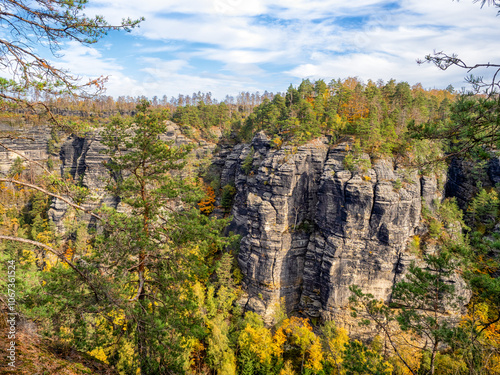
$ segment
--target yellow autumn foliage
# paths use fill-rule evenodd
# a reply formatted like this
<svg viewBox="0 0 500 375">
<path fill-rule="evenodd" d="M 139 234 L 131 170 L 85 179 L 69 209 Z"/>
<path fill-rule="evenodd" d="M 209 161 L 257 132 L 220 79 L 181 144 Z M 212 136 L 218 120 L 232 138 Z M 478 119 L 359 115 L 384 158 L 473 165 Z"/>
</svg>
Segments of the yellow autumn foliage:
<svg viewBox="0 0 500 375">
<path fill-rule="evenodd" d="M 336 327 L 335 321 L 329 321 L 324 324 L 322 331 L 323 333 L 324 351 L 325 359 L 329 362 L 337 366 L 341 364 L 343 360 L 343 354 L 345 350 L 345 344 L 349 342 L 349 337 L 347 331 L 341 327 Z"/>
<path fill-rule="evenodd" d="M 292 361 L 286 361 L 283 368 L 281 370 L 279 374 L 280 375 L 294 375 L 296 374 L 294 370 L 293 371 L 293 366 L 291 362 Z"/>
<path fill-rule="evenodd" d="M 91 351 L 87 352 L 90 355 L 98 360 L 103 362 L 107 364 L 110 363 L 107 361 L 107 357 L 102 347 L 97 347 L 99 348 L 96 348 Z"/>
<path fill-rule="evenodd" d="M 319 338 L 315 335 L 309 322 L 305 319 L 294 317 L 285 319 L 274 335 L 279 338 L 280 348 L 283 348 L 283 344 L 286 342 L 291 345 L 299 348 L 303 360 L 305 359 L 304 367 L 312 370 L 315 372 L 321 371 L 323 367 L 322 366 L 323 354 Z M 284 337 L 286 341 L 282 341 Z"/>
<path fill-rule="evenodd" d="M 264 364 L 270 364 L 273 355 L 279 353 L 276 343 L 271 335 L 270 331 L 263 326 L 261 327 L 253 327 L 249 323 L 240 334 L 238 340 L 239 345 L 242 350 L 246 350 L 256 355 L 260 362 Z"/>
</svg>

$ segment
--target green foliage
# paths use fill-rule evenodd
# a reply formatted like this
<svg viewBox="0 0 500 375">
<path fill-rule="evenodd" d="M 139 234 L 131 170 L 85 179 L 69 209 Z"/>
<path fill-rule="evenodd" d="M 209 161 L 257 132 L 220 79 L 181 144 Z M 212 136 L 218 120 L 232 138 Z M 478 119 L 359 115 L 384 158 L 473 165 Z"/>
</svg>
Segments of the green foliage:
<svg viewBox="0 0 500 375">
<path fill-rule="evenodd" d="M 229 210 L 232 206 L 233 200 L 236 193 L 236 189 L 234 186 L 230 185 L 226 185 L 222 190 L 221 199 L 221 206 L 227 210 Z"/>
<path fill-rule="evenodd" d="M 355 161 L 354 157 L 352 153 L 348 153 L 345 157 L 343 161 L 343 167 L 347 170 L 352 172 L 355 171 L 356 168 Z"/>
<path fill-rule="evenodd" d="M 236 374 L 236 360 L 234 352 L 230 347 L 230 344 L 228 336 L 229 332 L 229 323 L 225 321 L 222 315 L 218 314 L 214 318 L 210 323 L 210 334 L 207 339 L 208 347 L 207 353 L 208 359 L 212 366 L 217 372 L 218 374 L 225 375 L 232 375 Z"/>
<path fill-rule="evenodd" d="M 466 364 L 462 358 L 447 354 L 438 353 L 436 356 L 436 366 L 435 375 L 445 375 L 464 374 L 468 374 L 468 369 Z"/>
<path fill-rule="evenodd" d="M 397 344 L 391 329 L 391 322 L 397 322 L 399 329 L 403 332 L 408 332 L 419 337 L 423 337 L 428 344 L 424 344 L 423 349 L 430 345 L 431 357 L 429 367 L 431 375 L 435 373 L 436 365 L 436 356 L 440 347 L 445 344 L 450 344 L 452 339 L 458 335 L 458 328 L 450 317 L 450 312 L 458 312 L 464 301 L 457 293 L 452 281 L 458 266 L 457 260 L 447 251 L 442 251 L 435 255 L 424 254 L 425 267 L 418 267 L 414 261 L 410 266 L 405 278 L 394 286 L 391 299 L 394 310 L 381 301 L 375 300 L 371 294 L 364 294 L 359 287 L 350 286 L 351 293 L 350 302 L 354 317 L 360 316 L 360 325 L 367 325 L 373 322 L 384 332 L 397 356 L 412 374 L 416 374 L 418 369 L 409 360 L 405 359 L 403 346 Z M 414 342 L 413 347 L 419 345 Z"/>
<path fill-rule="evenodd" d="M 371 166 L 371 160 L 364 157 L 362 148 L 359 140 L 355 140 L 353 144 L 351 150 L 348 145 L 345 149 L 349 148 L 348 151 L 349 151 L 344 158 L 343 163 L 344 168 L 352 172 L 358 171 L 362 173 L 366 173 Z"/>
<path fill-rule="evenodd" d="M 53 171 L 54 169 L 54 163 L 53 159 L 49 157 L 49 159 L 47 161 L 47 168 L 49 171 Z"/>
<path fill-rule="evenodd" d="M 273 143 L 278 149 L 282 142 L 301 144 L 321 135 L 327 135 L 334 141 L 346 136 L 353 136 L 359 140 L 361 149 L 371 154 L 388 155 L 396 155 L 413 161 L 420 158 L 421 153 L 417 152 L 418 142 L 407 134 L 408 127 L 414 129 L 424 123 L 433 123 L 441 121 L 446 115 L 454 95 L 444 90 L 425 91 L 419 84 L 411 87 L 405 82 L 395 83 L 394 79 L 385 84 L 363 83 L 354 78 L 348 78 L 344 80 L 333 80 L 327 85 L 322 79 L 315 82 L 304 80 L 297 89 L 290 85 L 284 97 L 276 94 L 272 100 L 264 100 L 244 121 L 234 128 L 243 140 L 248 141 L 259 131 L 263 130 L 273 139 Z M 440 152 L 440 147 L 420 147 L 428 153 L 436 149 Z"/>
<path fill-rule="evenodd" d="M 204 130 L 204 134 L 207 135 L 210 127 L 225 128 L 229 126 L 231 119 L 230 110 L 226 103 L 212 104 L 208 105 L 202 101 L 196 105 L 178 106 L 170 118 L 176 123 L 197 129 Z"/>
<path fill-rule="evenodd" d="M 442 233 L 442 223 L 438 220 L 434 218 L 431 218 L 429 221 L 428 227 L 429 231 L 429 236 L 430 234 L 431 238 L 435 238 L 435 239 L 439 238 Z"/>
<path fill-rule="evenodd" d="M 464 214 L 457 206 L 455 198 L 447 198 L 442 203 L 438 202 L 434 203 L 435 208 L 433 212 L 423 204 L 422 209 L 422 215 L 427 226 L 428 230 L 428 235 L 431 239 L 430 245 L 438 244 L 440 248 L 445 249 L 461 257 L 470 251 L 468 241 L 462 230 L 470 229 L 464 224 Z M 423 236 L 421 243 L 421 247 L 425 249 L 427 245 L 426 236 Z"/>
<path fill-rule="evenodd" d="M 497 191 L 493 190 L 488 191 L 483 188 L 479 192 L 471 201 L 467 210 L 467 218 L 471 225 L 478 227 L 480 225 L 490 229 L 495 225 L 498 220 L 499 216 L 500 203 Z"/>
<path fill-rule="evenodd" d="M 14 161 L 9 169 L 8 174 L 9 177 L 13 177 L 21 175 L 22 173 L 26 168 L 24 164 L 24 160 L 22 159 L 18 156 Z"/>
<path fill-rule="evenodd" d="M 401 181 L 398 177 L 393 183 L 393 186 L 396 191 L 399 191 L 402 187 L 403 186 Z"/>
<path fill-rule="evenodd" d="M 60 140 L 57 130 L 55 128 L 51 128 L 50 138 L 47 142 L 47 150 L 48 154 L 53 155 L 58 155 L 58 151 L 57 146 L 59 144 Z"/>
<path fill-rule="evenodd" d="M 99 214 L 104 220 L 99 223 L 102 229 L 91 237 L 83 227 L 67 225 L 71 239 L 66 241 L 69 250 L 64 255 L 74 261 L 79 273 L 64 264 L 47 261 L 36 288 L 27 288 L 29 292 L 25 305 L 29 314 L 43 320 L 47 334 L 59 336 L 80 350 L 89 352 L 122 370 L 124 374 L 135 374 L 139 367 L 142 374 L 182 373 L 189 365 L 188 342 L 206 337 L 208 324 L 200 313 L 192 280 L 207 282 L 214 267 L 212 259 L 231 240 L 222 238 L 220 234 L 227 222 L 202 215 L 196 205 L 204 192 L 196 181 L 181 174 L 189 149 L 165 143 L 160 137 L 166 130 L 166 114 L 150 111 L 144 102 L 133 122 L 116 117 L 103 129 L 102 136 L 110 160 L 106 166 L 111 170 L 108 190 L 120 198 L 127 214 L 103 207 Z M 219 283 L 208 293 L 214 307 L 214 330 L 209 331 L 214 345 L 210 350 L 216 364 L 227 373 L 231 373 L 227 358 L 232 352 L 228 349 L 216 350 L 215 344 L 222 346 L 229 326 L 224 321 L 227 311 L 234 301 L 235 289 L 228 274 L 232 260 L 223 255 L 217 270 Z M 47 211 L 47 200 L 39 201 L 34 199 L 29 217 L 30 235 L 41 241 L 54 241 L 46 220 L 38 211 Z M 168 210 L 175 204 L 182 204 L 182 209 Z"/>
<path fill-rule="evenodd" d="M 190 148 L 172 146 L 162 141 L 159 136 L 166 131 L 165 119 L 167 114 L 149 112 L 146 103 L 140 107 L 133 125 L 115 118 L 103 132 L 103 138 L 112 159 L 108 166 L 118 178 L 110 180 L 109 189 L 121 197 L 123 203 L 130 207 L 132 215 L 115 214 L 115 225 L 124 225 L 125 232 L 116 229 L 104 237 L 102 244 L 107 253 L 114 249 L 116 259 L 124 259 L 115 269 L 116 282 L 124 268 L 137 270 L 136 288 L 128 288 L 127 293 L 137 296 L 134 309 L 127 309 L 131 327 L 140 315 L 141 319 L 135 326 L 135 333 L 141 370 L 145 373 L 156 373 L 162 363 L 172 369 L 180 369 L 184 366 L 181 359 L 183 337 L 197 337 L 201 331 L 201 321 L 194 325 L 197 305 L 191 294 L 188 282 L 194 275 L 202 280 L 208 277 L 207 259 L 222 248 L 227 241 L 220 237 L 220 232 L 225 223 L 202 215 L 194 206 L 202 194 L 195 182 L 178 173 L 186 163 L 185 158 Z M 213 342 L 224 346 L 227 327 L 219 321 L 212 332 Z M 211 352 L 214 363 L 221 368 L 226 368 L 226 356 L 231 354 L 222 347 L 221 351 Z M 163 208 L 175 199 L 184 203 L 184 210 L 165 212 Z M 142 281 L 145 277 L 152 282 L 150 286 Z M 133 233 L 132 239 L 126 233 Z M 149 295 L 156 296 L 150 300 Z M 231 300 L 224 298 L 225 303 Z M 123 149 L 129 150 L 122 154 Z"/>
<path fill-rule="evenodd" d="M 178 147 L 161 141 L 170 113 L 151 110 L 144 102 L 133 121 L 119 117 L 111 120 L 102 133 L 110 160 L 108 190 L 120 198 L 120 212 L 104 207 L 98 214 L 105 219 L 90 234 L 85 225 L 75 224 L 81 218 L 71 210 L 65 222 L 66 232 L 57 236 L 46 215 L 51 201 L 41 194 L 35 194 L 18 210 L 3 203 L 1 212 L 6 231 L 63 249 L 65 257 L 75 263 L 81 274 L 42 251 L 32 252 L 25 244 L 2 242 L 2 260 L 14 258 L 21 263 L 22 288 L 20 304 L 28 316 L 37 319 L 42 333 L 58 337 L 114 366 L 124 374 L 135 374 L 139 367 L 143 374 L 181 373 L 260 374 L 323 374 L 456 373 L 495 373 L 500 287 L 493 275 L 498 269 L 496 251 L 500 250 L 500 237 L 494 232 L 499 219 L 498 191 L 483 188 L 470 204 L 466 217 L 472 229 L 469 245 L 462 213 L 451 199 L 422 210 L 428 233 L 414 237 L 408 246 L 421 259 L 409 265 L 405 277 L 394 286 L 390 307 L 353 285 L 351 301 L 354 316 L 359 317 L 362 325 L 375 325 L 383 336 L 369 344 L 349 340 L 346 331 L 331 321 L 312 329 L 310 320 L 287 317 L 283 308 L 277 308 L 276 327 L 266 327 L 258 315 L 248 312 L 243 319 L 238 286 L 242 276 L 232 255 L 236 250 L 223 250 L 232 239 L 221 239 L 220 234 L 227 223 L 200 214 L 197 204 L 204 195 L 202 187 L 186 171 L 188 147 Z M 406 131 L 410 111 L 431 119 L 432 112 L 446 111 L 449 104 L 420 94 L 406 84 L 364 85 L 348 80 L 330 83 L 304 81 L 298 89 L 291 87 L 286 94 L 267 101 L 251 116 L 239 124 L 252 132 L 263 130 L 273 135 L 274 148 L 281 147 L 280 141 L 301 143 L 321 133 L 335 137 L 344 134 L 354 135 L 354 142 L 344 161 L 345 168 L 352 171 L 367 171 L 371 166 L 369 159 L 362 158 L 365 152 L 384 154 L 404 152 L 395 139 Z M 469 312 L 458 327 L 454 315 L 463 302 L 457 295 L 456 273 L 462 263 L 469 267 L 461 272 L 474 290 Z M 206 127 L 212 120 L 200 121 L 200 113 L 212 113 L 202 105 L 180 110 L 176 116 L 195 119 L 190 129 Z M 236 191 L 235 186 L 225 185 L 221 192 L 221 206 L 227 209 L 231 207 Z M 243 161 L 241 170 L 251 175 L 255 153 L 252 148 Z M 79 186 L 71 188 L 77 202 L 85 202 L 88 192 Z M 406 183 L 412 183 L 410 174 L 393 183 L 397 191 Z M 15 161 L 11 174 L 23 174 L 23 160 Z M 424 139 L 411 144 L 411 153 L 430 144 Z M 439 153 L 439 145 L 431 144 L 434 148 L 422 160 Z M 307 221 L 303 221 L 296 229 L 309 230 Z M 354 100 L 362 100 L 359 108 L 354 105 Z"/>
<path fill-rule="evenodd" d="M 239 363 L 239 367 L 242 373 L 255 374 L 265 374 L 270 372 L 274 361 L 273 356 L 274 346 L 271 331 L 265 328 L 261 317 L 253 312 L 246 312 L 243 327 L 238 336 L 238 345 L 240 349 Z"/>
<path fill-rule="evenodd" d="M 374 351 L 368 348 L 363 344 L 357 340 L 353 340 L 346 345 L 343 366 L 347 374 L 378 375 L 391 375 L 393 368 L 388 362 L 384 360 L 382 356 Z"/>
<path fill-rule="evenodd" d="M 433 139 L 445 142 L 451 155 L 456 155 L 487 156 L 486 149 L 498 149 L 500 145 L 499 128 L 500 108 L 497 94 L 484 96 L 467 93 L 458 96 L 450 108 L 449 116 L 447 112 L 442 121 L 428 122 L 413 126 L 410 128 L 412 137 L 419 139 Z"/>
<path fill-rule="evenodd" d="M 419 311 L 434 311 L 437 313 L 442 313 L 459 307 L 460 298 L 456 296 L 454 285 L 450 281 L 457 266 L 455 262 L 447 252 L 442 252 L 438 255 L 426 255 L 424 259 L 426 263 L 426 268 L 421 268 L 412 263 L 404 280 L 396 284 L 393 290 L 392 301 L 402 308 L 397 318 L 401 328 L 404 330 L 412 329 L 420 336 L 423 332 L 424 327 L 431 330 L 429 335 L 437 335 L 442 333 L 441 330 L 449 323 L 445 320 L 441 323 L 436 316 L 428 316 L 425 313 L 419 316 Z M 434 331 L 437 326 L 440 330 Z"/>
<path fill-rule="evenodd" d="M 253 167 L 253 160 L 255 152 L 253 148 L 251 148 L 250 152 L 247 154 L 243 162 L 241 167 L 244 173 L 247 175 L 252 171 Z"/>
</svg>

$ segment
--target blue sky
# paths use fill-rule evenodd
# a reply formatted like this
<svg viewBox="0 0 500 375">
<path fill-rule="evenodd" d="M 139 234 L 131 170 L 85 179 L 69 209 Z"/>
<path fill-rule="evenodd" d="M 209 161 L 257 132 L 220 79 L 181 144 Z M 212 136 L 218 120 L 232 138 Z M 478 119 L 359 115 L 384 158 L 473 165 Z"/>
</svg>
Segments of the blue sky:
<svg viewBox="0 0 500 375">
<path fill-rule="evenodd" d="M 483 8 L 469 0 L 416 0 L 394 1 L 358 0 L 350 2 L 337 0 L 195 0 L 188 1 L 158 0 L 90 0 L 85 13 L 104 15 L 111 23 L 117 23 L 124 17 L 146 17 L 141 27 L 129 33 L 112 33 L 89 48 L 70 42 L 62 46 L 63 57 L 56 63 L 83 77 L 109 76 L 107 95 L 116 96 L 174 96 L 196 92 L 210 92 L 218 99 L 244 91 L 284 91 L 291 84 L 297 85 L 304 78 L 329 80 L 354 76 L 366 81 L 392 78 L 412 84 L 420 82 L 426 88 L 444 88 L 450 84 L 457 88 L 467 86 L 464 81 L 465 71 L 455 68 L 444 72 L 428 64 L 418 66 L 415 61 L 434 50 L 457 54 L 469 63 L 500 62 L 500 40 L 497 33 L 500 23 L 494 8 Z"/>
</svg>

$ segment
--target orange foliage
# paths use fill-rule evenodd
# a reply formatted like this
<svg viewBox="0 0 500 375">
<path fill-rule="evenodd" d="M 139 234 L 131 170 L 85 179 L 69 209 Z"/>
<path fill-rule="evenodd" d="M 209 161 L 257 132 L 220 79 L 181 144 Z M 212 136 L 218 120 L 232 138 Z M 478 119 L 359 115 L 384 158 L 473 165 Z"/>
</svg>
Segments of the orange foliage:
<svg viewBox="0 0 500 375">
<path fill-rule="evenodd" d="M 198 205 L 200 210 L 203 214 L 208 215 L 213 212 L 215 205 L 215 192 L 213 188 L 209 186 L 206 186 L 205 189 L 207 194 L 207 198 L 199 202 Z"/>
<path fill-rule="evenodd" d="M 65 250 L 64 252 L 64 256 L 67 260 L 71 261 L 74 254 L 74 249 L 70 246 L 68 245 Z"/>
<path fill-rule="evenodd" d="M 362 84 L 362 82 L 356 77 L 348 77 L 342 81 L 342 86 L 350 90 L 354 90 L 358 84 Z"/>
</svg>

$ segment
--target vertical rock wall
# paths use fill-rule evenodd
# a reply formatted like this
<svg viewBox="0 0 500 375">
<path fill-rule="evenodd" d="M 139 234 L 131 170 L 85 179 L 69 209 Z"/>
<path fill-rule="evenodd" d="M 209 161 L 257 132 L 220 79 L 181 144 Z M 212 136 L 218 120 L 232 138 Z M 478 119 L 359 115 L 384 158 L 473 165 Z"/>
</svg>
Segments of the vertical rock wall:
<svg viewBox="0 0 500 375">
<path fill-rule="evenodd" d="M 5 123 L 0 123 L 0 133 L 6 137 L 1 140 L 4 145 L 15 152 L 10 151 L 0 146 L 0 174 L 6 175 L 16 159 L 20 157 L 19 154 L 23 155 L 33 160 L 45 165 L 49 157 L 48 148 L 48 142 L 50 138 L 50 128 L 46 126 L 27 126 L 22 128 L 14 127 Z M 13 138 L 6 138 L 9 134 Z"/>
<path fill-rule="evenodd" d="M 358 284 L 377 298 L 389 299 L 393 284 L 412 258 L 405 251 L 409 239 L 418 232 L 423 200 L 431 207 L 433 200 L 442 198 L 435 177 L 420 177 L 414 172 L 399 170 L 388 160 L 373 161 L 371 168 L 363 172 L 346 170 L 344 162 L 349 144 L 343 143 L 330 148 L 324 138 L 298 147 L 285 147 L 279 151 L 271 148 L 264 134 L 259 133 L 250 145 L 237 145 L 225 159 L 222 170 L 222 184 L 234 183 L 237 193 L 232 211 L 233 219 L 231 229 L 243 236 L 238 258 L 248 296 L 245 308 L 258 312 L 270 323 L 277 303 L 283 301 L 288 311 L 298 309 L 313 317 L 322 316 L 327 319 L 339 314 L 348 302 L 350 284 Z M 253 151 L 253 168 L 247 175 L 241 167 L 246 156 Z"/>
<path fill-rule="evenodd" d="M 106 191 L 106 184 L 109 183 L 110 175 L 105 163 L 109 158 L 104 151 L 106 146 L 102 144 L 102 139 L 99 129 L 89 133 L 84 138 L 72 135 L 66 137 L 60 151 L 61 171 L 61 176 L 69 176 L 89 189 L 91 197 L 84 205 L 87 210 L 92 210 L 103 205 L 116 208 L 120 210 L 125 210 L 118 198 L 110 195 Z M 48 215 L 60 231 L 64 231 L 64 218 L 68 211 L 68 205 L 60 200 L 54 199 Z M 167 122 L 167 132 L 162 135 L 162 140 L 179 145 L 185 145 L 193 142 L 181 134 L 180 127 L 171 122 Z M 198 146 L 191 155 L 193 159 L 202 159 L 207 157 L 216 146 L 200 140 Z M 86 213 L 82 220 L 92 223 L 95 219 Z M 188 168 L 192 168 L 197 163 L 190 163 Z M 185 170 L 188 175 L 193 170 Z"/>
</svg>

